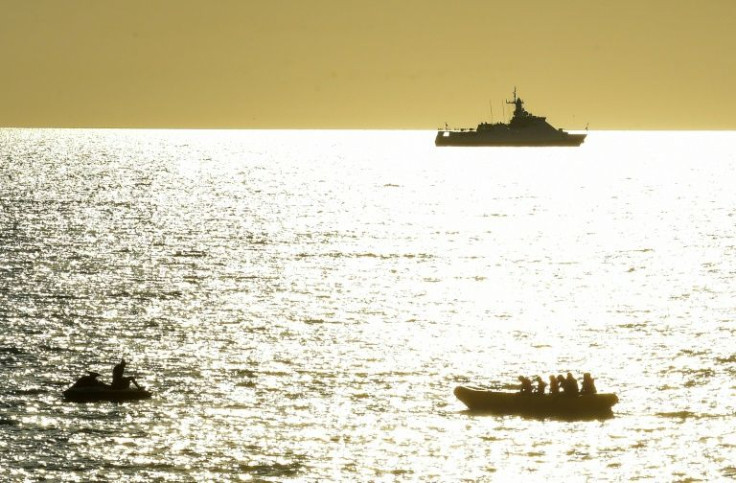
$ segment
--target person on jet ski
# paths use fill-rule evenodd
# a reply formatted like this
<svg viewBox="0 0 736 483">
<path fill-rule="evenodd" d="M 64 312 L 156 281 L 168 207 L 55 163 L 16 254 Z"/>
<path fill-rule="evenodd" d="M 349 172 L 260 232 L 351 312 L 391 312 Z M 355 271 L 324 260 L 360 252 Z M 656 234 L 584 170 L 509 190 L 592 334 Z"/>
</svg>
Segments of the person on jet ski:
<svg viewBox="0 0 736 483">
<path fill-rule="evenodd" d="M 137 387 L 135 388 L 140 388 L 134 377 L 127 377 L 123 376 L 126 365 L 124 358 L 122 358 L 120 363 L 114 366 L 113 371 L 113 375 L 111 387 L 113 389 L 128 389 L 131 382 Z"/>
</svg>

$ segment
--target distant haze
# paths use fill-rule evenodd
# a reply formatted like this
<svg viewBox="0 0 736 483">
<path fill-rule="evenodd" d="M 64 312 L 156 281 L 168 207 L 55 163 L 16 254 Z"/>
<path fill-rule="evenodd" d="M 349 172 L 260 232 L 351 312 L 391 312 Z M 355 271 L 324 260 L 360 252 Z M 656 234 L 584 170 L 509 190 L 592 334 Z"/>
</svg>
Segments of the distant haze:
<svg viewBox="0 0 736 483">
<path fill-rule="evenodd" d="M 0 126 L 81 127 L 322 128 L 434 128 L 441 125 L 472 126 L 482 120 L 503 120 L 503 103 L 517 86 L 529 112 L 546 116 L 555 127 L 603 129 L 736 129 L 736 36 L 733 32 L 736 6 L 732 0 L 711 0 L 707 2 L 633 1 L 602 2 L 530 0 L 525 2 L 420 0 L 353 2 L 330 0 L 257 2 L 234 0 L 0 0 Z"/>
</svg>

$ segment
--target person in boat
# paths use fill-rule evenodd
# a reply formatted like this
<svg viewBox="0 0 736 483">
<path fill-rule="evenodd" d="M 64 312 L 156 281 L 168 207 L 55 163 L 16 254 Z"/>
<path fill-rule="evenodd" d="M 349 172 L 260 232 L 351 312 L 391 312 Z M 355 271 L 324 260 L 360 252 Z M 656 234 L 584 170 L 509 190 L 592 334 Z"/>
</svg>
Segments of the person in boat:
<svg viewBox="0 0 736 483">
<path fill-rule="evenodd" d="M 139 390 L 140 388 L 134 377 L 125 377 L 124 372 L 126 365 L 124 358 L 119 363 L 113 367 L 113 378 L 111 386 L 112 389 L 129 389 L 131 381 Z"/>
<path fill-rule="evenodd" d="M 521 394 L 531 394 L 532 392 L 532 384 L 530 379 L 524 376 L 519 376 L 518 379 L 519 380 L 521 384 L 520 391 Z"/>
<path fill-rule="evenodd" d="M 591 373 L 584 373 L 580 394 L 596 394 L 597 392 L 594 381 L 590 374 Z"/>
<path fill-rule="evenodd" d="M 579 388 L 577 380 L 576 380 L 569 371 L 565 380 L 565 395 L 576 396 L 579 394 Z"/>
<path fill-rule="evenodd" d="M 540 376 L 536 376 L 536 382 L 537 384 L 535 393 L 539 395 L 544 395 L 547 384 Z"/>
<path fill-rule="evenodd" d="M 554 375 L 550 375 L 549 378 L 550 383 L 549 384 L 550 390 L 549 388 L 549 393 L 553 395 L 557 395 L 560 391 L 560 387 L 558 378 Z"/>
<path fill-rule="evenodd" d="M 567 393 L 567 382 L 564 376 L 560 374 L 560 375 L 557 376 L 557 380 L 559 391 L 564 394 Z"/>
</svg>

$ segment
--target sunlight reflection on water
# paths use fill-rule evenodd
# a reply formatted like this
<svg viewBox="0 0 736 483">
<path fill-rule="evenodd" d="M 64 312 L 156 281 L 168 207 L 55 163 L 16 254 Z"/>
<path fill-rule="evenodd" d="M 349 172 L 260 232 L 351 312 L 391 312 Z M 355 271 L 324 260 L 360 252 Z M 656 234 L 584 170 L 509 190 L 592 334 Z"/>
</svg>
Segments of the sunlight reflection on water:
<svg viewBox="0 0 736 483">
<path fill-rule="evenodd" d="M 236 480 L 500 480 L 521 475 L 550 479 L 676 479 L 733 477 L 736 354 L 732 349 L 735 259 L 736 155 L 733 133 L 592 133 L 580 149 L 436 149 L 428 132 L 319 132 L 0 130 L 1 220 L 0 358 L 7 369 L 0 374 L 0 454 L 14 479 L 167 481 Z M 518 374 L 592 371 L 600 390 L 619 394 L 615 418 L 602 422 L 541 421 L 469 414 L 451 393 L 455 385 L 470 383 L 502 388 L 513 385 Z M 87 368 L 107 374 L 119 356 L 129 358 L 131 371 L 156 394 L 151 401 L 120 405 L 62 403 L 58 393 Z"/>
</svg>

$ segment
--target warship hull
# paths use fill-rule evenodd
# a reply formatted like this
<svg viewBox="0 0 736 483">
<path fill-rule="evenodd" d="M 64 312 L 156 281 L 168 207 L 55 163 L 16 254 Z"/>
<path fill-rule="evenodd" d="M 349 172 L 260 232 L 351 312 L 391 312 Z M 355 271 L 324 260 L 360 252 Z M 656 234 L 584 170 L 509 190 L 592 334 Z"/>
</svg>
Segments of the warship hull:
<svg viewBox="0 0 736 483">
<path fill-rule="evenodd" d="M 538 137 L 522 135 L 506 134 L 486 133 L 482 131 L 457 131 L 446 130 L 438 132 L 434 142 L 436 146 L 503 147 L 576 147 L 581 145 L 588 134 L 573 134 L 561 132 L 559 136 L 542 136 Z"/>
</svg>

